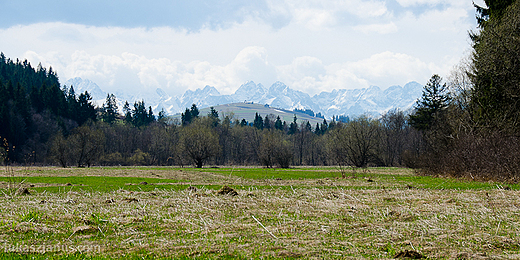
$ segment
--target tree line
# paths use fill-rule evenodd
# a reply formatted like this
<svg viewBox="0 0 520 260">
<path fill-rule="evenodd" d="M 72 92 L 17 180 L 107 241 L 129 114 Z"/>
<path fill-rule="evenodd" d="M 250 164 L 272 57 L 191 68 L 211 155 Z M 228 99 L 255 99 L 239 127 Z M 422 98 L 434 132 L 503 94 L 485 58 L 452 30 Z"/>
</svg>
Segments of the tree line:
<svg viewBox="0 0 520 260">
<path fill-rule="evenodd" d="M 375 166 L 404 166 L 407 159 L 402 157 L 406 150 L 413 150 L 411 141 L 418 137 L 418 132 L 406 123 L 406 115 L 401 111 L 391 111 L 380 119 L 374 119 L 365 116 L 353 119 L 348 123 L 325 120 L 313 128 L 309 122 L 297 123 L 297 117 L 290 124 L 271 114 L 264 117 L 257 114 L 254 122 L 236 119 L 233 114 L 220 115 L 213 107 L 207 115 L 202 115 L 194 104 L 181 115 L 182 121 L 178 124 L 172 124 L 165 120 L 156 120 L 145 126 L 134 126 L 123 118 L 111 124 L 102 120 L 92 121 L 73 130 L 69 136 L 58 134 L 53 143 L 50 157 L 62 166 L 119 165 L 173 165 L 201 167 L 206 164 L 215 165 L 256 165 L 268 167 L 289 167 L 293 165 L 353 165 L 358 167 Z"/>
</svg>

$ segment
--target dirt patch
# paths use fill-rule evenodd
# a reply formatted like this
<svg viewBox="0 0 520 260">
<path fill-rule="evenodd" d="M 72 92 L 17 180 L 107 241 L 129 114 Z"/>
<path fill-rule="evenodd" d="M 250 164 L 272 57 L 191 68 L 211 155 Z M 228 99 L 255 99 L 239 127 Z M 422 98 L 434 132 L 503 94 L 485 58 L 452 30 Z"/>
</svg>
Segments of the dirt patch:
<svg viewBox="0 0 520 260">
<path fill-rule="evenodd" d="M 226 195 L 237 196 L 238 194 L 238 192 L 232 188 L 226 185 L 224 185 L 217 193 L 217 194 L 222 195 Z"/>
<path fill-rule="evenodd" d="M 411 250 L 406 250 L 398 253 L 393 257 L 396 258 L 413 259 L 421 259 L 426 258 L 425 256 L 415 251 Z"/>
<path fill-rule="evenodd" d="M 15 195 L 30 195 L 30 194 L 29 190 L 25 187 L 20 187 L 15 193 Z"/>
<path fill-rule="evenodd" d="M 91 226 L 85 225 L 87 226 L 79 226 L 74 228 L 73 230 L 73 234 L 79 233 L 78 234 L 94 233 L 98 231 L 98 228 Z"/>
</svg>

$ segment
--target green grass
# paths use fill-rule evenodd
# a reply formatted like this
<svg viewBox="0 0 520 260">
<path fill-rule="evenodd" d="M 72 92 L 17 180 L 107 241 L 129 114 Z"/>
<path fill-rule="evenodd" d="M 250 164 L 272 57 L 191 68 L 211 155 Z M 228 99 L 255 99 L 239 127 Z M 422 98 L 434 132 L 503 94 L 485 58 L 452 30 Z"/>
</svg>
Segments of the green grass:
<svg viewBox="0 0 520 260">
<path fill-rule="evenodd" d="M 100 246 L 100 252 L 84 251 L 80 255 L 70 251 L 41 251 L 0 250 L 0 259 L 149 259 L 269 259 L 310 258 L 341 259 L 345 258 L 390 259 L 398 252 L 415 249 L 431 259 L 454 259 L 459 255 L 471 259 L 485 252 L 489 257 L 518 259 L 520 224 L 518 185 L 507 184 L 511 190 L 503 190 L 505 184 L 415 175 L 412 170 L 399 168 L 371 168 L 366 171 L 346 169 L 347 178 L 343 179 L 337 167 L 308 167 L 280 169 L 234 167 L 201 169 L 164 167 L 96 167 L 91 169 L 42 167 L 27 170 L 15 169 L 13 176 L 27 184 L 36 184 L 30 189 L 31 195 L 7 196 L 0 204 L 0 237 L 4 241 L 2 245 L 41 245 Z M 214 192 L 223 185 L 230 186 L 238 191 L 238 196 L 223 196 Z M 3 188 L 11 178 L 2 176 Z M 76 232 L 77 228 L 86 226 L 90 229 Z M 186 190 L 190 185 L 198 188 Z M 77 186 L 65 186 L 66 182 Z"/>
<path fill-rule="evenodd" d="M 318 187 L 352 189 L 371 189 L 416 188 L 440 190 L 484 190 L 508 188 L 514 190 L 520 190 L 520 184 L 510 184 L 491 182 L 482 182 L 457 179 L 415 175 L 410 169 L 394 168 L 371 168 L 367 171 L 358 170 L 354 171 L 350 169 L 345 170 L 346 176 L 352 180 L 346 184 L 330 185 L 325 185 L 318 180 L 329 180 L 333 182 L 342 176 L 338 168 L 330 167 L 313 167 L 282 169 L 272 168 L 205 168 L 201 169 L 191 168 L 151 167 L 109 167 L 100 169 L 104 171 L 116 170 L 142 170 L 145 177 L 147 171 L 182 171 L 194 174 L 207 173 L 217 174 L 226 177 L 233 177 L 246 180 L 273 180 L 269 185 L 264 184 L 246 185 L 234 185 L 240 189 L 247 190 L 252 188 L 259 189 L 268 189 L 277 186 L 282 189 L 290 189 L 303 186 L 300 183 L 292 186 L 277 185 L 275 180 L 311 180 L 316 181 L 309 184 Z M 177 190 L 183 190 L 189 187 L 190 180 L 179 180 L 168 178 L 129 177 L 99 176 L 29 176 L 25 177 L 16 177 L 18 182 L 38 184 L 50 184 L 49 186 L 35 187 L 31 189 L 40 192 L 52 192 L 87 191 L 108 192 L 122 189 L 130 191 L 152 191 L 156 189 Z M 198 188 L 205 187 L 209 189 L 219 189 L 221 184 L 197 185 L 193 184 Z M 0 177 L 0 182 L 12 182 L 14 177 Z M 391 174 L 394 172 L 401 172 L 398 174 Z M 368 184 L 367 180 L 374 181 Z M 73 186 L 64 186 L 69 183 Z"/>
<path fill-rule="evenodd" d="M 415 175 L 410 169 L 393 168 L 384 167 L 380 168 L 370 168 L 369 171 L 358 170 L 354 171 L 350 169 L 344 170 L 347 177 L 353 176 L 360 179 L 367 178 L 378 182 L 383 185 L 388 184 L 385 188 L 399 187 L 408 185 L 415 188 L 434 189 L 450 189 L 459 190 L 478 189 L 487 190 L 508 187 L 513 190 L 520 190 L 520 184 L 509 184 L 493 182 L 485 182 L 473 181 L 451 178 L 443 178 L 428 176 L 423 176 Z M 224 175 L 228 175 L 248 179 L 275 179 L 290 180 L 313 179 L 334 179 L 342 176 L 337 168 L 325 167 L 313 167 L 311 168 L 293 168 L 287 169 L 265 168 L 207 168 L 199 169 L 189 168 L 183 170 L 197 172 L 209 172 Z M 373 186 L 357 185 L 352 187 L 353 189 L 372 188 L 378 189 L 384 186 Z M 395 172 L 397 171 L 403 171 L 407 174 L 392 174 L 387 172 Z"/>
<path fill-rule="evenodd" d="M 178 186 L 176 185 L 153 185 L 157 183 L 176 183 L 182 181 L 182 180 L 137 177 L 117 177 L 95 176 L 74 176 L 64 177 L 34 176 L 23 177 L 23 183 L 42 184 L 56 184 L 60 186 L 51 186 L 37 187 L 31 188 L 37 191 L 61 192 L 75 191 L 82 190 L 91 191 L 108 192 L 122 189 L 134 191 L 149 191 L 157 188 L 162 189 L 170 189 Z M 0 177 L 0 181 L 7 182 L 11 181 L 11 177 Z M 68 183 L 73 186 L 63 186 Z M 141 184 L 141 183 L 145 182 L 151 185 Z"/>
</svg>

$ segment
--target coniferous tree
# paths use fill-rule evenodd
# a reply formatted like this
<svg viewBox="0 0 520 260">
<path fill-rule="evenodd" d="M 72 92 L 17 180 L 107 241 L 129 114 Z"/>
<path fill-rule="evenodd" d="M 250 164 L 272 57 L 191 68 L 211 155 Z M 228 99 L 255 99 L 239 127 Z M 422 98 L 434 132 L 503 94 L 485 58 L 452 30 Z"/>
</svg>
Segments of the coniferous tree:
<svg viewBox="0 0 520 260">
<path fill-rule="evenodd" d="M 181 121 L 183 126 L 185 126 L 189 124 L 192 120 L 191 112 L 190 109 L 186 108 L 185 112 L 181 114 Z"/>
<path fill-rule="evenodd" d="M 210 120 L 213 127 L 217 127 L 220 123 L 220 121 L 218 111 L 215 110 L 214 107 L 210 107 L 210 113 L 209 111 L 208 116 Z"/>
<path fill-rule="evenodd" d="M 132 124 L 132 116 L 130 106 L 128 102 L 129 101 L 125 101 L 125 103 L 123 107 L 124 117 L 125 115 L 124 119 L 125 123 L 130 124 Z"/>
<path fill-rule="evenodd" d="M 149 106 L 148 113 L 146 115 L 145 125 L 150 125 L 153 121 L 154 123 L 156 119 L 153 113 L 153 111 L 151 107 L 152 106 Z"/>
<path fill-rule="evenodd" d="M 470 105 L 473 110 L 473 117 L 479 127 L 493 131 L 500 129 L 512 132 L 520 132 L 520 30 L 520 3 L 517 1 L 511 4 L 512 1 L 503 0 L 501 1 L 486 1 L 489 18 L 477 36 L 474 46 L 473 63 L 471 74 L 474 87 L 472 93 Z"/>
<path fill-rule="evenodd" d="M 419 130 L 427 130 L 432 128 L 435 120 L 441 116 L 440 114 L 448 107 L 451 98 L 445 83 L 443 84 L 441 76 L 434 74 L 425 86 L 423 90 L 422 97 L 416 102 L 415 112 L 410 117 L 410 125 Z"/>
<path fill-rule="evenodd" d="M 78 105 L 76 113 L 76 120 L 79 125 L 82 125 L 89 120 L 95 121 L 96 119 L 96 110 L 92 102 L 92 98 L 90 94 L 86 91 L 78 96 Z"/>
<path fill-rule="evenodd" d="M 328 128 L 328 124 L 326 120 L 327 119 L 324 119 L 321 125 L 321 133 L 324 134 L 327 132 Z"/>
<path fill-rule="evenodd" d="M 294 115 L 293 122 L 292 121 L 289 127 L 288 134 L 290 135 L 294 134 L 298 132 L 298 128 L 297 119 L 296 115 Z"/>
<path fill-rule="evenodd" d="M 192 119 L 193 118 L 198 118 L 199 116 L 199 111 L 196 105 L 197 104 L 192 104 L 190 111 Z"/>
<path fill-rule="evenodd" d="M 264 128 L 264 123 L 262 117 L 257 113 L 255 113 L 255 117 L 253 122 L 253 126 L 258 129 L 261 130 Z"/>
<path fill-rule="evenodd" d="M 283 130 L 283 124 L 279 116 L 277 116 L 277 118 L 275 122 L 275 126 L 274 124 L 275 129 L 279 130 Z"/>
<path fill-rule="evenodd" d="M 113 124 L 117 118 L 118 114 L 119 116 L 116 97 L 112 94 L 107 94 L 107 97 L 105 103 L 103 104 L 102 119 L 105 123 Z"/>
<path fill-rule="evenodd" d="M 270 130 L 271 128 L 271 123 L 269 118 L 267 114 L 264 119 L 264 129 Z"/>
</svg>

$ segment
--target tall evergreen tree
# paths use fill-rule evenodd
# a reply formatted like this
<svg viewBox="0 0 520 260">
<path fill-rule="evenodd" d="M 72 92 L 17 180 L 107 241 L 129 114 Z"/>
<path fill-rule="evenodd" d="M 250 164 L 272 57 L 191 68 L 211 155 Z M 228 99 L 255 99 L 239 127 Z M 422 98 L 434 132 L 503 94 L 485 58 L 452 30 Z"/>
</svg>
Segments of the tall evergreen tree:
<svg viewBox="0 0 520 260">
<path fill-rule="evenodd" d="M 125 103 L 123 107 L 124 119 L 125 123 L 128 124 L 132 124 L 132 116 L 130 106 L 128 102 L 129 101 L 125 101 Z"/>
<path fill-rule="evenodd" d="M 294 115 L 293 122 L 292 121 L 289 127 L 288 134 L 291 135 L 297 133 L 298 131 L 297 117 L 298 116 Z"/>
<path fill-rule="evenodd" d="M 103 121 L 107 123 L 112 124 L 116 121 L 118 114 L 119 116 L 117 102 L 115 95 L 111 94 L 107 94 L 107 97 L 105 103 L 103 104 L 102 119 Z"/>
<path fill-rule="evenodd" d="M 277 116 L 277 118 L 275 122 L 275 126 L 274 124 L 275 129 L 279 130 L 283 130 L 283 124 L 279 116 Z"/>
<path fill-rule="evenodd" d="M 264 123 L 262 117 L 257 113 L 255 113 L 255 117 L 253 122 L 253 126 L 258 129 L 261 130 L 264 128 Z"/>
<path fill-rule="evenodd" d="M 190 111 L 192 118 L 197 118 L 199 117 L 199 113 L 200 113 L 196 105 L 197 104 L 192 104 Z"/>
<path fill-rule="evenodd" d="M 190 109 L 186 108 L 185 112 L 181 114 L 181 121 L 183 126 L 185 126 L 189 124 L 192 120 L 191 112 Z"/>
<path fill-rule="evenodd" d="M 516 1 L 506 9 L 511 1 L 487 1 L 489 18 L 486 22 L 486 26 L 481 30 L 474 45 L 472 80 L 474 87 L 471 98 L 471 104 L 474 120 L 480 127 L 493 131 L 499 129 L 520 133 L 520 29 L 520 3 Z M 493 19 L 494 11 L 496 16 L 500 16 L 500 19 Z"/>
<path fill-rule="evenodd" d="M 77 115 L 76 120 L 76 122 L 80 125 L 82 125 L 89 120 L 95 121 L 96 119 L 96 111 L 95 107 L 92 102 L 92 98 L 90 94 L 86 91 L 78 96 L 78 105 L 77 110 L 75 114 Z"/>
<path fill-rule="evenodd" d="M 270 130 L 271 128 L 271 123 L 269 118 L 267 114 L 264 119 L 264 128 Z"/>
<path fill-rule="evenodd" d="M 441 77 L 435 74 L 431 78 L 425 86 L 423 90 L 422 97 L 418 100 L 416 104 L 415 111 L 410 117 L 410 125 L 419 130 L 426 130 L 431 129 L 434 123 L 435 118 L 439 116 L 441 112 L 445 110 L 449 104 L 450 99 L 450 95 L 447 87 L 445 83 L 443 84 Z"/>
</svg>

